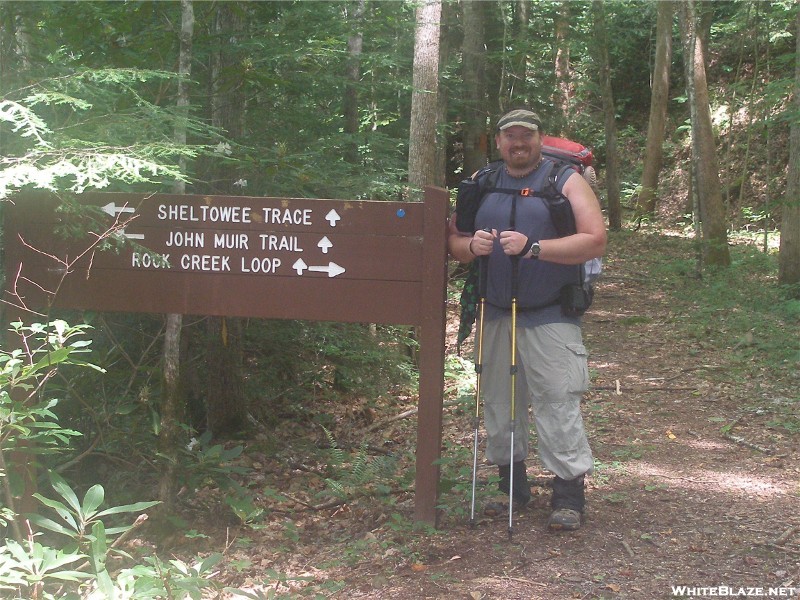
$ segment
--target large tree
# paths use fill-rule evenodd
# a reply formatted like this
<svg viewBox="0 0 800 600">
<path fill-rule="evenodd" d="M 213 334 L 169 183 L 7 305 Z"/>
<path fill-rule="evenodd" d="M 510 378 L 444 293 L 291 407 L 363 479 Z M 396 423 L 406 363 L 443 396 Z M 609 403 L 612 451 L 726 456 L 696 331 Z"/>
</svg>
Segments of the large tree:
<svg viewBox="0 0 800 600">
<path fill-rule="evenodd" d="M 563 131 L 568 136 L 570 131 L 570 99 L 572 92 L 571 87 L 569 31 L 570 24 L 569 17 L 569 0 L 562 0 L 556 8 L 556 13 L 554 19 L 554 32 L 555 58 L 554 67 L 556 84 L 553 89 L 553 100 L 556 113 L 555 117 L 557 126 L 554 130 Z"/>
<path fill-rule="evenodd" d="M 488 112 L 486 93 L 486 80 L 485 75 L 486 55 L 484 35 L 485 29 L 486 3 L 479 0 L 466 0 L 462 3 L 463 11 L 462 78 L 464 83 L 463 146 L 463 170 L 465 175 L 470 175 L 487 163 L 487 116 Z"/>
<path fill-rule="evenodd" d="M 727 243 L 727 224 L 721 188 L 715 138 L 712 125 L 709 94 L 706 75 L 706 37 L 703 33 L 695 0 L 688 0 L 680 5 L 680 21 L 691 123 L 693 190 L 696 195 L 701 226 L 702 257 L 704 264 L 718 266 L 729 266 L 730 255 Z M 699 8 L 709 10 L 708 6 L 701 2 Z"/>
<path fill-rule="evenodd" d="M 416 10 L 416 24 L 413 73 L 411 117 L 409 139 L 408 179 L 412 197 L 418 198 L 423 186 L 435 184 L 438 177 L 436 172 L 437 158 L 437 128 L 439 73 L 439 53 L 442 7 L 441 0 L 424 0 Z"/>
<path fill-rule="evenodd" d="M 621 216 L 620 192 L 617 143 L 616 111 L 611 80 L 611 71 L 608 48 L 605 19 L 605 10 L 603 0 L 594 0 L 592 7 L 597 58 L 599 63 L 598 73 L 599 83 L 603 106 L 606 149 L 606 187 L 609 227 L 614 230 L 618 230 L 622 227 Z"/>
<path fill-rule="evenodd" d="M 345 93 L 343 101 L 344 131 L 350 137 L 346 140 L 345 159 L 349 162 L 354 164 L 358 162 L 358 134 L 360 129 L 359 108 L 359 91 L 361 75 L 361 62 L 363 46 L 363 21 L 365 10 L 365 0 L 358 0 L 354 7 L 348 10 L 348 17 L 351 27 L 347 45 L 348 49 L 348 58 L 346 66 L 346 76 Z"/>
<path fill-rule="evenodd" d="M 183 443 L 181 426 L 184 421 L 185 409 L 185 397 L 181 383 L 180 352 L 183 318 L 181 314 L 173 313 L 166 316 L 166 322 L 163 352 L 163 396 L 161 406 L 161 426 L 159 432 L 159 452 L 166 460 L 166 465 L 161 474 L 159 489 L 159 499 L 166 514 L 170 513 L 176 497 L 177 474 L 179 450 Z M 181 24 L 179 34 L 179 44 L 177 106 L 180 113 L 187 116 L 189 105 L 189 79 L 191 75 L 192 49 L 194 30 L 194 12 L 192 0 L 181 0 Z M 185 145 L 187 140 L 187 122 L 179 122 L 176 127 L 174 137 L 177 144 Z M 184 194 L 186 189 L 185 182 L 179 180 L 174 183 L 172 192 L 176 194 Z M 186 172 L 186 161 L 182 159 L 179 164 L 182 171 Z"/>
<path fill-rule="evenodd" d="M 654 215 L 656 206 L 656 194 L 663 157 L 663 145 L 669 97 L 669 81 L 671 68 L 672 46 L 672 32 L 674 5 L 672 0 L 665 0 L 657 4 L 656 46 L 651 85 L 651 97 L 646 144 L 641 182 L 641 189 L 638 199 L 637 214 L 642 215 Z"/>
<path fill-rule="evenodd" d="M 240 318 L 209 317 L 206 322 L 207 345 L 206 349 L 205 394 L 208 427 L 216 437 L 229 437 L 242 431 L 247 425 L 247 405 L 244 392 L 243 357 L 242 348 L 243 324 Z M 212 26 L 217 45 L 211 56 L 211 123 L 236 144 L 243 144 L 245 111 L 243 37 L 245 33 L 246 6 L 236 2 L 226 2 L 219 5 Z M 229 195 L 240 195 L 245 177 L 233 167 L 218 159 L 212 170 L 212 191 Z"/>
<path fill-rule="evenodd" d="M 792 287 L 794 297 L 800 298 L 800 11 L 797 11 L 796 22 L 796 43 L 794 96 L 791 109 L 790 144 L 787 187 L 785 202 L 783 206 L 781 232 L 779 267 L 779 283 Z"/>
</svg>

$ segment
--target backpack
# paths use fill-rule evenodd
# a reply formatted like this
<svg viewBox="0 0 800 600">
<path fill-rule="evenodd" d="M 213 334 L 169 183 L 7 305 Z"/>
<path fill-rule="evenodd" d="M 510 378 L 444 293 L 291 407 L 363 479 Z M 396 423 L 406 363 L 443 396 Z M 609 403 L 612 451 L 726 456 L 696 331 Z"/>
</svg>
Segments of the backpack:
<svg viewBox="0 0 800 600">
<path fill-rule="evenodd" d="M 470 178 L 461 181 L 458 185 L 456 204 L 456 226 L 459 231 L 475 233 L 474 221 L 483 198 L 487 193 L 496 192 L 543 198 L 558 235 L 564 237 L 577 232 L 574 216 L 569 200 L 558 189 L 557 184 L 565 174 L 568 178 L 571 171 L 576 171 L 586 178 L 588 173 L 593 177 L 594 171 L 591 167 L 591 153 L 581 145 L 563 140 L 577 147 L 555 148 L 551 145 L 541 152 L 553 160 L 544 188 L 539 191 L 529 189 L 497 188 L 496 183 L 504 161 L 496 161 L 479 170 Z M 569 316 L 580 316 L 590 307 L 594 294 L 593 283 L 602 273 L 602 262 L 599 256 L 581 265 L 579 282 L 562 288 L 561 299 L 562 311 Z M 460 298 L 461 314 L 457 343 L 459 351 L 462 342 L 469 336 L 476 317 L 478 299 L 478 261 L 472 261 Z M 578 148 L 583 148 L 589 154 L 577 152 Z"/>
<path fill-rule="evenodd" d="M 485 195 L 494 192 L 542 198 L 547 206 L 559 238 L 576 233 L 576 227 L 571 207 L 567 198 L 558 191 L 557 183 L 566 172 L 576 169 L 570 162 L 555 160 L 551 165 L 544 190 L 536 191 L 531 189 L 497 188 L 496 184 L 503 162 L 496 161 L 479 170 L 470 178 L 461 181 L 458 185 L 458 192 L 456 202 L 456 226 L 459 231 L 475 233 L 474 223 L 476 214 Z"/>
<path fill-rule="evenodd" d="M 584 178 L 592 188 L 596 188 L 596 173 L 593 166 L 593 153 L 590 149 L 576 142 L 564 138 L 560 138 L 544 135 L 542 137 L 543 144 L 542 149 L 542 154 L 551 158 L 570 162 L 573 166 Z"/>
</svg>

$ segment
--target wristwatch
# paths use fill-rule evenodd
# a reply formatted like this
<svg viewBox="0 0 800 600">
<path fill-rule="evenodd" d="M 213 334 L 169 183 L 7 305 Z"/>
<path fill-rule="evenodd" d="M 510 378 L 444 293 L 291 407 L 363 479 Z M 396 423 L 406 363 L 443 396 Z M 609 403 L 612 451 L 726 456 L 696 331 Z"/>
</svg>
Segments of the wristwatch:
<svg viewBox="0 0 800 600">
<path fill-rule="evenodd" d="M 538 259 L 541 249 L 540 245 L 538 241 L 533 242 L 526 256 L 526 257 L 534 259 Z"/>
</svg>

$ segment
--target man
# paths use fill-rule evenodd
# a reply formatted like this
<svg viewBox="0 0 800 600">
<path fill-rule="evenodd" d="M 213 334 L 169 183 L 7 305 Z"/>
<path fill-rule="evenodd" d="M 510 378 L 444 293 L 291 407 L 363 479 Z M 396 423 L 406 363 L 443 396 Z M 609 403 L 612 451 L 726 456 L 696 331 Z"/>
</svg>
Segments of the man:
<svg viewBox="0 0 800 600">
<path fill-rule="evenodd" d="M 451 255 L 464 264 L 477 259 L 486 261 L 486 289 L 482 343 L 482 390 L 487 438 L 486 459 L 499 467 L 501 490 L 508 495 L 510 472 L 513 467 L 512 501 L 521 507 L 529 502 L 531 496 L 525 473 L 529 433 L 528 404 L 532 405 L 538 439 L 538 450 L 543 466 L 555 475 L 548 527 L 553 530 L 575 530 L 580 527 L 585 506 L 584 475 L 592 471 L 593 462 L 580 411 L 580 401 L 588 386 L 587 354 L 583 344 L 579 316 L 564 316 L 560 303 L 561 287 L 577 282 L 583 262 L 602 255 L 607 241 L 604 219 L 595 193 L 578 172 L 569 169 L 556 183 L 557 189 L 568 198 L 574 214 L 577 233 L 559 238 L 544 200 L 540 197 L 510 193 L 509 189 L 541 191 L 547 183 L 553 162 L 542 156 L 542 123 L 538 116 L 529 110 L 513 110 L 498 120 L 495 142 L 504 164 L 492 189 L 483 198 L 475 218 L 475 233 L 458 231 L 455 214 L 451 220 L 448 242 Z M 510 410 L 512 378 L 516 386 L 515 418 L 513 458 L 511 454 Z M 515 333 L 517 355 L 515 376 L 511 377 L 512 326 Z M 516 289 L 516 324 L 511 323 L 512 289 Z"/>
</svg>

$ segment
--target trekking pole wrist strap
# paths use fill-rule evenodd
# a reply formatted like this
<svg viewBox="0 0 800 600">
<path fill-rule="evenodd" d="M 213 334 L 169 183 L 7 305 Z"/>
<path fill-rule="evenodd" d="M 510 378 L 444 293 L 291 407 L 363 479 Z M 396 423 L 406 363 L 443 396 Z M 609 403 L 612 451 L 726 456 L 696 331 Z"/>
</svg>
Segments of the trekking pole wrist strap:
<svg viewBox="0 0 800 600">
<path fill-rule="evenodd" d="M 528 238 L 526 243 L 523 248 L 517 255 L 519 257 L 526 257 L 530 251 L 535 241 L 530 238 Z"/>
</svg>

